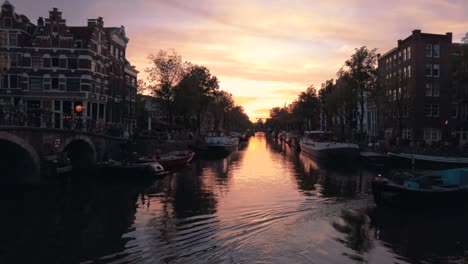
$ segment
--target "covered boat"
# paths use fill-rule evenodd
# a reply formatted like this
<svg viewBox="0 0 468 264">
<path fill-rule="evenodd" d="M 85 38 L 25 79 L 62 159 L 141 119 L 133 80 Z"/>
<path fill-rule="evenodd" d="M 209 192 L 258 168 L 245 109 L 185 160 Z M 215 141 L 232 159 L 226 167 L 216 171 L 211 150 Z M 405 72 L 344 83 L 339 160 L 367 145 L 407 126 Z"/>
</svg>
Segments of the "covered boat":
<svg viewBox="0 0 468 264">
<path fill-rule="evenodd" d="M 468 167 L 468 157 L 456 157 L 436 156 L 416 154 L 402 153 L 395 153 L 389 152 L 388 155 L 392 162 L 405 167 L 411 167 L 423 169 L 444 169 L 455 168 Z"/>
<path fill-rule="evenodd" d="M 199 148 L 205 155 L 214 156 L 227 156 L 238 147 L 238 138 L 228 137 L 230 136 L 224 136 L 222 133 L 218 135 L 210 134 L 204 137 L 204 141 Z"/>
<path fill-rule="evenodd" d="M 391 180 L 380 176 L 375 178 L 372 182 L 372 191 L 374 196 L 374 200 L 377 205 L 394 205 L 402 207 L 418 208 L 442 206 L 443 207 L 450 207 L 454 206 L 465 205 L 468 197 L 468 168 L 462 168 L 458 169 L 442 170 L 432 172 L 421 176 L 410 178 L 403 178 Z"/>
<path fill-rule="evenodd" d="M 342 143 L 329 140 L 329 133 L 322 131 L 306 131 L 300 141 L 300 145 L 301 151 L 311 155 L 318 159 L 326 161 L 332 161 L 345 162 L 350 163 L 358 160 L 359 156 L 359 147 L 357 144 L 349 143 Z"/>
</svg>

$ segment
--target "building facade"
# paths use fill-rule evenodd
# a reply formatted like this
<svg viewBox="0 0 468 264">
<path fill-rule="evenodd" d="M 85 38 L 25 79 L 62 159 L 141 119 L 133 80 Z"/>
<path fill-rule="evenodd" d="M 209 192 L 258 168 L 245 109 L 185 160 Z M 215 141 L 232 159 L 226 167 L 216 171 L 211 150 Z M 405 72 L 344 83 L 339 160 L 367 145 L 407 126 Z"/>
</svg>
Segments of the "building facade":
<svg viewBox="0 0 468 264">
<path fill-rule="evenodd" d="M 17 14 L 13 5 L 5 0 L 0 15 L 0 32 L 2 67 L 0 89 L 0 122 L 12 124 L 42 127 L 80 129 L 88 131 L 102 131 L 113 127 L 120 134 L 131 133 L 136 124 L 135 111 L 135 102 L 138 71 L 130 65 L 125 56 L 126 48 L 129 40 L 126 36 L 124 27 L 106 28 L 102 18 L 88 19 L 86 26 L 68 26 L 60 11 L 54 7 L 49 13 L 49 17 L 44 19 L 40 17 L 35 25 L 26 16 Z"/>
<path fill-rule="evenodd" d="M 379 86 L 383 94 L 381 117 L 379 119 L 386 138 L 399 137 L 409 140 L 423 140 L 428 143 L 449 139 L 458 124 L 453 107 L 453 90 L 451 85 L 452 71 L 452 33 L 440 34 L 433 34 L 423 33 L 419 30 L 414 30 L 410 36 L 403 40 L 397 40 L 399 45 L 378 58 Z"/>
</svg>

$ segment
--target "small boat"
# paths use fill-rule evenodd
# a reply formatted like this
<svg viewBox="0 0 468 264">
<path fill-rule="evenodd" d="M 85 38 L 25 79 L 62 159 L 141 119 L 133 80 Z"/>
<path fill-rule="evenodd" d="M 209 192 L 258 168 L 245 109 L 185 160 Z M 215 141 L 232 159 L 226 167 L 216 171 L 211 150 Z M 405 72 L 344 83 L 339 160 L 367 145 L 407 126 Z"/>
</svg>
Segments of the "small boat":
<svg viewBox="0 0 468 264">
<path fill-rule="evenodd" d="M 349 143 L 344 143 L 336 142 L 328 140 L 329 134 L 323 131 L 306 131 L 304 135 L 299 142 L 301 150 L 302 151 L 313 156 L 314 157 L 326 161 L 335 161 L 340 162 L 351 163 L 357 161 L 359 157 L 359 147 L 357 144 Z"/>
<path fill-rule="evenodd" d="M 388 155 L 391 160 L 399 165 L 406 167 L 410 167 L 424 169 L 444 169 L 455 168 L 468 167 L 468 158 L 464 157 L 455 157 L 435 156 L 415 154 L 403 153 L 395 153 L 389 152 Z"/>
<path fill-rule="evenodd" d="M 157 161 L 165 168 L 171 168 L 179 166 L 182 166 L 187 164 L 190 163 L 194 156 L 194 152 L 190 151 L 173 151 L 166 154 L 161 155 L 157 157 Z"/>
<path fill-rule="evenodd" d="M 418 177 L 402 177 L 398 180 L 390 180 L 379 175 L 372 182 L 372 189 L 374 200 L 377 205 L 392 205 L 402 207 L 408 207 L 414 209 L 428 207 L 448 207 L 465 205 L 468 197 L 468 168 L 461 168 L 459 169 L 441 170 L 432 172 Z"/>
<path fill-rule="evenodd" d="M 124 175 L 147 176 L 160 176 L 164 175 L 168 173 L 160 163 L 154 161 L 148 162 L 135 162 L 130 163 L 122 162 L 111 160 L 99 163 L 98 163 L 97 167 L 101 170 L 100 171 L 106 174 L 119 175 Z"/>
</svg>

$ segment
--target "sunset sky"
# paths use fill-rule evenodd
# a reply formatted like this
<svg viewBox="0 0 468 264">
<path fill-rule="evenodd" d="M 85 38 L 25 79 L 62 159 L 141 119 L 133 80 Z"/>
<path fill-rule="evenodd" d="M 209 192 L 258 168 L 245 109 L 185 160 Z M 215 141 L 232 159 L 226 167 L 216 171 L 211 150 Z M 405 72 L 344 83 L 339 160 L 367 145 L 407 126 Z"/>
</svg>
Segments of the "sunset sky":
<svg viewBox="0 0 468 264">
<path fill-rule="evenodd" d="M 38 16 L 48 17 L 48 11 L 55 7 L 62 11 L 68 25 L 86 25 L 86 19 L 102 16 L 106 27 L 124 25 L 130 41 L 127 51 L 127 58 L 141 71 L 140 78 L 145 79 L 144 69 L 149 66 L 148 55 L 162 49 L 175 48 L 186 61 L 206 66 L 219 78 L 221 89 L 233 93 L 236 103 L 244 107 L 251 120 L 268 117 L 269 108 L 291 103 L 300 92 L 312 84 L 317 87 L 327 79 L 334 78 L 337 71 L 356 48 L 365 45 L 371 48 L 378 48 L 378 52 L 383 53 L 396 45 L 397 40 L 407 37 L 413 29 L 420 29 L 424 32 L 439 33 L 454 32 L 454 42 L 459 42 L 468 30 L 468 0 L 395 0 L 391 1 L 365 0 L 328 0 L 324 1 L 302 0 L 199 0 L 195 1 L 181 0 L 9 0 L 16 8 L 16 12 L 24 14 L 36 23 Z"/>
</svg>

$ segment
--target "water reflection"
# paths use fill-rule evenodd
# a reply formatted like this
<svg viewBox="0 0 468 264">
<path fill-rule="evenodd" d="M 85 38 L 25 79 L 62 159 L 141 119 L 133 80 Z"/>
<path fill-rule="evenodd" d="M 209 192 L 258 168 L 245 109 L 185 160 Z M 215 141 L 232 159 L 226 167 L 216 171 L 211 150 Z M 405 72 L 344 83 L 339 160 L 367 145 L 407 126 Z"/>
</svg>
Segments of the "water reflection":
<svg viewBox="0 0 468 264">
<path fill-rule="evenodd" d="M 0 263 L 170 263 L 442 263 L 464 263 L 468 258 L 468 213 L 440 212 L 421 214 L 375 209 L 369 191 L 369 183 L 375 172 L 359 168 L 352 170 L 340 170 L 324 166 L 284 144 L 280 144 L 261 136 L 252 138 L 246 147 L 223 159 L 196 159 L 190 167 L 177 170 L 164 178 L 145 183 L 137 183 L 129 181 L 97 180 L 92 177 L 82 181 L 75 181 L 63 188 L 0 191 L 0 203 L 7 217 L 0 218 L 0 224 L 4 230 L 0 240 Z"/>
</svg>

